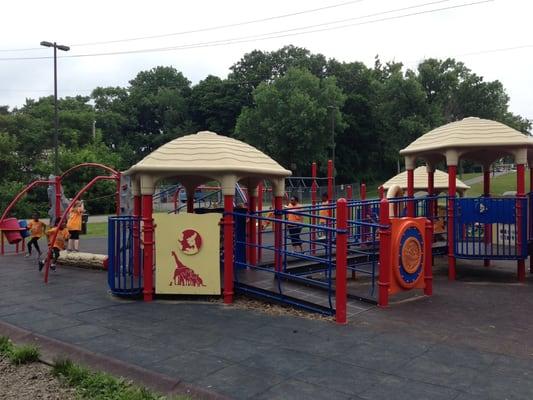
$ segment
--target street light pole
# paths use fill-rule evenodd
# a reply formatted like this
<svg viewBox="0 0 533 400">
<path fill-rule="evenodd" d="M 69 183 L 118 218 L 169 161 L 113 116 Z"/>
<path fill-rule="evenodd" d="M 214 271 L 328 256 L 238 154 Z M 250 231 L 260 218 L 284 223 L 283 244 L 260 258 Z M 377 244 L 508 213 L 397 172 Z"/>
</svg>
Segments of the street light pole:
<svg viewBox="0 0 533 400">
<path fill-rule="evenodd" d="M 57 177 L 59 173 L 58 160 L 58 133 L 59 127 L 58 112 L 57 89 L 57 49 L 64 51 L 69 51 L 70 47 L 62 45 L 59 45 L 55 42 L 51 42 L 43 41 L 39 44 L 46 47 L 53 47 L 54 51 L 54 110 L 54 173 Z"/>
</svg>

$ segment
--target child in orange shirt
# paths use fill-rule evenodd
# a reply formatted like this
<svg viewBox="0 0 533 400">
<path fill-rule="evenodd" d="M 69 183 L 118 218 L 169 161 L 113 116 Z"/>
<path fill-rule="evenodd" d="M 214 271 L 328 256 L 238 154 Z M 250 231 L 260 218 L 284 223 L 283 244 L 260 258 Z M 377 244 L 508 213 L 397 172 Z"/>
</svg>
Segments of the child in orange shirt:
<svg viewBox="0 0 533 400">
<path fill-rule="evenodd" d="M 32 250 L 32 245 L 37 251 L 39 256 L 41 255 L 41 251 L 38 244 L 38 240 L 42 237 L 45 231 L 46 225 L 40 221 L 37 213 L 32 214 L 32 220 L 28 224 L 27 228 L 30 232 L 30 236 L 31 238 L 28 242 L 27 246 L 28 252 L 25 257 L 31 256 Z"/>
<path fill-rule="evenodd" d="M 287 226 L 292 247 L 295 252 L 303 253 L 303 248 L 302 246 L 303 242 L 300 236 L 302 230 L 302 226 L 298 225 L 291 225 L 290 222 L 303 223 L 303 217 L 298 214 L 289 212 L 287 215 L 287 219 L 289 222 Z M 292 196 L 289 203 L 286 207 L 288 210 L 301 207 L 296 196 Z"/>
<path fill-rule="evenodd" d="M 67 251 L 72 251 L 79 252 L 79 237 L 82 227 L 82 215 L 84 211 L 83 203 L 78 200 L 73 207 L 69 215 L 67 226 L 68 230 L 70 234 L 68 242 L 68 247 Z"/>
<path fill-rule="evenodd" d="M 57 234 L 55 242 L 52 248 L 52 262 L 51 267 L 52 271 L 55 271 L 58 257 L 59 259 L 60 251 L 65 249 L 65 242 L 69 239 L 70 235 L 68 230 L 64 222 L 63 222 L 59 228 L 59 232 Z M 50 229 L 46 233 L 48 238 L 49 246 L 52 246 L 52 241 L 54 237 L 55 233 L 58 229 L 57 225 L 59 221 L 56 221 L 56 226 Z M 43 269 L 41 263 L 39 270 Z"/>
</svg>

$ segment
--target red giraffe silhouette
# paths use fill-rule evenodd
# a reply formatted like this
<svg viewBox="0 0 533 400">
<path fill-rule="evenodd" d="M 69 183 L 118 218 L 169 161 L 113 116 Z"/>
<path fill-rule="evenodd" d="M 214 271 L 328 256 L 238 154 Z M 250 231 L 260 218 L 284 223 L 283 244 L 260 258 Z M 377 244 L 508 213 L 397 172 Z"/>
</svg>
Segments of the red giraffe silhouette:
<svg viewBox="0 0 533 400">
<path fill-rule="evenodd" d="M 197 274 L 190 268 L 184 265 L 178 258 L 175 252 L 173 250 L 171 253 L 174 258 L 176 267 L 174 274 L 173 281 L 170 282 L 170 287 L 172 284 L 182 286 L 193 286 L 197 287 L 201 286 L 205 287 L 202 278 Z"/>
</svg>

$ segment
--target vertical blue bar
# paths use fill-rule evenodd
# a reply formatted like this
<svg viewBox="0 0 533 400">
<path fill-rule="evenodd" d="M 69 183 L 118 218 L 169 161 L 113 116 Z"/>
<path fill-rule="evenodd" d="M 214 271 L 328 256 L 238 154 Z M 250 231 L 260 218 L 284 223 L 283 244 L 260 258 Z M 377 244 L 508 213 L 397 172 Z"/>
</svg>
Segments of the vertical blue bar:
<svg viewBox="0 0 533 400">
<path fill-rule="evenodd" d="M 134 252 L 133 251 L 133 240 L 134 224 L 134 220 L 131 216 L 128 219 L 128 247 L 129 251 L 128 258 L 128 269 L 130 277 L 130 286 L 133 290 L 135 288 L 134 275 L 133 270 L 133 266 L 134 262 L 133 257 Z"/>
<path fill-rule="evenodd" d="M 115 230 L 115 220 L 111 216 L 108 220 L 108 285 L 112 293 L 115 289 L 115 234 L 114 236 Z"/>
<path fill-rule="evenodd" d="M 120 258 L 120 219 L 118 216 L 115 220 L 114 228 L 115 246 L 115 283 L 117 290 L 121 290 L 121 284 L 120 275 L 121 271 Z"/>
<path fill-rule="evenodd" d="M 122 286 L 124 289 L 128 289 L 127 282 L 127 265 L 126 252 L 127 248 L 126 231 L 126 221 L 120 219 L 121 241 L 121 258 Z"/>
</svg>

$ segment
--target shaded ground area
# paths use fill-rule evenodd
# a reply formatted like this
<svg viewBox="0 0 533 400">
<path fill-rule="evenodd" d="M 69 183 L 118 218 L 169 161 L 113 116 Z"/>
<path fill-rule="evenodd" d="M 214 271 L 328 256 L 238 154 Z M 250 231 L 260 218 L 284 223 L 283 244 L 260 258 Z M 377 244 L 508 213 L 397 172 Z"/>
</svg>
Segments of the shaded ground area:
<svg viewBox="0 0 533 400">
<path fill-rule="evenodd" d="M 291 316 L 276 316 L 216 303 L 160 300 L 150 303 L 120 300 L 108 295 L 105 272 L 60 268 L 45 286 L 33 262 L 21 257 L 5 256 L 0 259 L 0 320 L 159 372 L 237 399 L 533 399 L 533 345 L 529 334 L 533 321 L 533 278 L 523 285 L 515 282 L 515 264 L 498 263 L 499 267 L 466 266 L 461 262 L 458 269 L 459 282 L 447 283 L 445 268 L 439 268 L 435 275 L 435 295 L 430 298 L 420 296 L 396 303 L 386 310 L 372 308 L 353 317 L 347 326 L 337 326 L 329 321 L 304 319 Z"/>
</svg>

